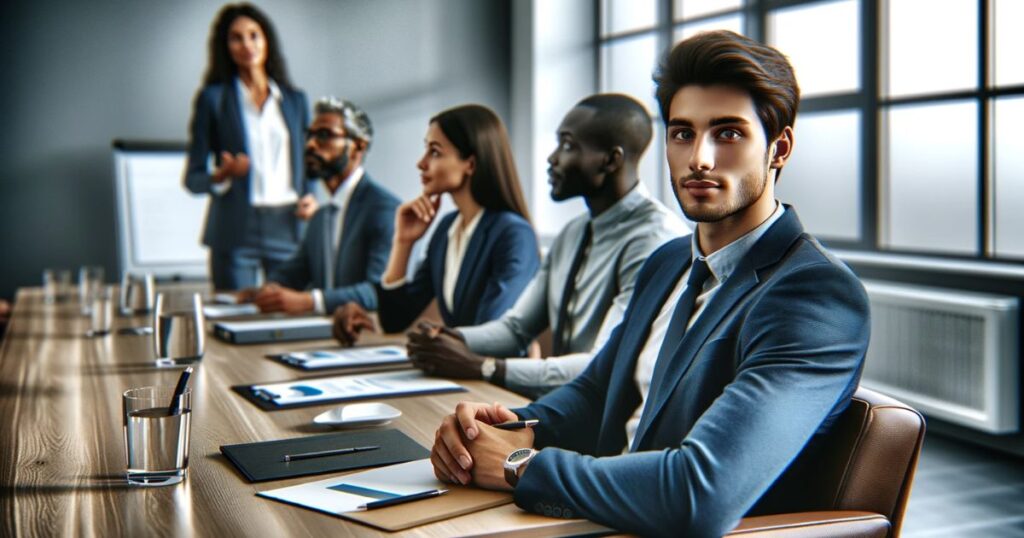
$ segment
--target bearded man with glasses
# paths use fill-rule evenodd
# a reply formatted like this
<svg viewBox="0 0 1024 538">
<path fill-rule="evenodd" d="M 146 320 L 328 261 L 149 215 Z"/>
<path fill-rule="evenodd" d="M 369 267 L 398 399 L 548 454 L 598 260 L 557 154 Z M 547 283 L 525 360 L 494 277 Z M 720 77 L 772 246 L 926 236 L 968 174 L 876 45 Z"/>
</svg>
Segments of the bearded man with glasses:
<svg viewBox="0 0 1024 538">
<path fill-rule="evenodd" d="M 254 302 L 262 312 L 313 313 L 328 314 L 340 305 L 354 301 L 367 310 L 376 310 L 376 295 L 373 286 L 386 267 L 394 223 L 394 214 L 400 199 L 369 177 L 361 166 L 373 139 L 373 127 L 366 113 L 349 101 L 327 96 L 314 105 L 315 116 L 306 134 L 304 161 L 307 177 L 322 179 L 330 198 L 313 215 L 297 254 L 268 274 L 268 283 L 261 288 L 244 290 L 239 295 L 239 302 Z"/>
</svg>

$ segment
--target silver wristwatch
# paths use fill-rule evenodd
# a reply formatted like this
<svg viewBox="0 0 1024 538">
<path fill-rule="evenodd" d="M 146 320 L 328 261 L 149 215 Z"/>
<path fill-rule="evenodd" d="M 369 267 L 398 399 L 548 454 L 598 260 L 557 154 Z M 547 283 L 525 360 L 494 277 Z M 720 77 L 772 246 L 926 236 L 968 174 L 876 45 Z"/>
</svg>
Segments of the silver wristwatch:
<svg viewBox="0 0 1024 538">
<path fill-rule="evenodd" d="M 506 482 L 513 487 L 517 485 L 519 478 L 519 473 L 521 469 L 535 457 L 538 452 L 531 448 L 522 448 L 514 451 L 507 457 L 504 463 L 504 474 Z"/>
<path fill-rule="evenodd" d="M 494 374 L 496 370 L 496 359 L 488 357 L 489 358 L 485 358 L 481 365 L 481 375 L 484 380 L 490 381 Z"/>
</svg>

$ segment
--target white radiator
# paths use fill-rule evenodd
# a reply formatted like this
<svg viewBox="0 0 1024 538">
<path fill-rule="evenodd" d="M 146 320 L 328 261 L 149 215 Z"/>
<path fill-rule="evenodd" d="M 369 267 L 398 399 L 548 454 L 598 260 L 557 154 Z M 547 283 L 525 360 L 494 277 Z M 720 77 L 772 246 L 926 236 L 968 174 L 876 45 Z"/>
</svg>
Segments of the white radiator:
<svg viewBox="0 0 1024 538">
<path fill-rule="evenodd" d="M 1011 433 L 1019 430 L 1020 401 L 1019 396 L 1019 300 L 1015 297 L 865 280 L 864 284 L 870 297 L 872 334 L 861 384 L 906 402 L 924 414 L 991 433 Z"/>
</svg>

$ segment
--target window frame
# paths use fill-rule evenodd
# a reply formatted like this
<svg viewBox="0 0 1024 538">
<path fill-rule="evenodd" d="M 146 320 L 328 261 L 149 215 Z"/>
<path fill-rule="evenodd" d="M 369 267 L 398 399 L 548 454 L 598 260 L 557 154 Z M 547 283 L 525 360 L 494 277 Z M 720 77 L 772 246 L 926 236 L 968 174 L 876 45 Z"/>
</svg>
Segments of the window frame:
<svg viewBox="0 0 1024 538">
<path fill-rule="evenodd" d="M 881 86 L 886 52 L 884 19 L 890 0 L 857 0 L 861 26 L 858 45 L 860 50 L 860 88 L 855 91 L 802 98 L 799 107 L 800 113 L 859 111 L 861 124 L 859 189 L 861 197 L 859 241 L 823 236 L 818 238 L 830 248 L 884 255 L 927 257 L 963 261 L 996 262 L 1024 266 L 1024 257 L 995 256 L 995 212 L 994 111 L 994 100 L 1001 97 L 1024 95 L 1024 83 L 996 87 L 994 75 L 994 0 L 978 0 L 978 75 L 974 88 L 967 90 L 948 91 L 909 96 L 888 97 Z M 977 140 L 977 235 L 975 253 L 957 254 L 938 251 L 908 250 L 885 246 L 887 230 L 884 198 L 888 184 L 886 154 L 883 116 L 891 107 L 912 104 L 935 104 L 956 100 L 977 102 L 978 119 Z M 737 14 L 742 15 L 744 34 L 762 43 L 767 43 L 766 29 L 769 14 L 780 9 L 817 4 L 833 0 L 744 0 L 741 7 L 704 14 L 685 20 L 675 21 L 675 0 L 657 0 L 656 26 L 603 35 L 604 3 L 615 0 L 594 0 L 595 18 L 595 87 L 600 88 L 605 77 L 602 53 L 604 48 L 621 40 L 653 33 L 657 35 L 658 49 L 662 55 L 672 45 L 674 32 L 680 26 Z M 658 110 L 651 110 L 658 135 L 664 138 L 663 124 Z M 660 192 L 653 193 L 664 201 L 671 198 L 659 176 Z M 662 157 L 657 168 L 664 178 L 667 166 Z"/>
</svg>

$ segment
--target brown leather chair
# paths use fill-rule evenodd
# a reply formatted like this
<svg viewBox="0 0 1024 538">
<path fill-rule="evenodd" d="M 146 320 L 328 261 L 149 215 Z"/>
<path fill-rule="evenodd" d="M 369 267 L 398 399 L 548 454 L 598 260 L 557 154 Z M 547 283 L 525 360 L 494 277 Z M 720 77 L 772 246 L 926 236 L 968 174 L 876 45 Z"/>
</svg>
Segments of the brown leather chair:
<svg viewBox="0 0 1024 538">
<path fill-rule="evenodd" d="M 849 407 L 828 434 L 813 446 L 809 445 L 754 509 L 728 536 L 748 538 L 766 536 L 819 537 L 898 537 L 925 431 L 925 421 L 917 411 L 889 397 L 861 387 L 856 392 Z"/>
</svg>

